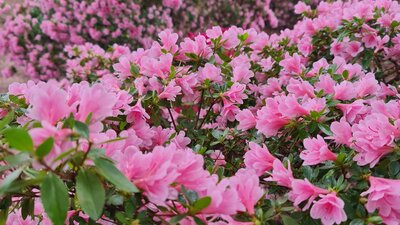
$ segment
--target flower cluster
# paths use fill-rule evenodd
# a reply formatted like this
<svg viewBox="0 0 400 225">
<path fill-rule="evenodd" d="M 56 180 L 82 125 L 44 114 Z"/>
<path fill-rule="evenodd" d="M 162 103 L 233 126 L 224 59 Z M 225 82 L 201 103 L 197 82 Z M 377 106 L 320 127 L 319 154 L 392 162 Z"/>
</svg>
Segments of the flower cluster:
<svg viewBox="0 0 400 225">
<path fill-rule="evenodd" d="M 23 4 L 16 4 L 12 6 L 0 2 L 0 12 L 11 11 L 10 15 L 5 16 L 0 33 L 0 52 L 7 55 L 9 61 L 21 67 L 30 78 L 44 80 L 62 76 L 68 67 L 65 63 L 68 57 L 64 47 L 71 45 L 82 45 L 86 43 L 96 44 L 106 49 L 116 43 L 120 45 L 127 45 L 133 48 L 140 46 L 149 46 L 156 35 L 165 28 L 171 28 L 183 34 L 196 33 L 203 31 L 205 27 L 209 27 L 217 21 L 224 26 L 234 25 L 246 27 L 253 27 L 258 30 L 263 29 L 270 24 L 274 27 L 278 25 L 278 20 L 270 8 L 270 1 L 252 0 L 244 5 L 231 0 L 199 2 L 195 1 L 164 0 L 160 3 L 137 0 L 109 0 L 71 1 L 67 0 L 59 1 L 54 0 L 38 1 L 25 0 Z M 11 76 L 15 70 L 14 66 L 3 70 L 3 75 Z"/>
<path fill-rule="evenodd" d="M 400 161 L 400 95 L 395 87 L 380 81 L 377 76 L 385 72 L 389 63 L 398 57 L 399 18 L 400 6 L 397 1 L 385 0 L 379 1 L 363 0 L 352 3 L 334 2 L 321 2 L 315 10 L 302 3 L 296 4 L 295 11 L 311 18 L 304 18 L 291 30 L 286 30 L 278 35 L 233 26 L 227 29 L 216 26 L 196 36 L 179 40 L 179 35 L 168 29 L 158 33 L 159 40 L 152 42 L 148 48 L 131 49 L 116 45 L 106 50 L 94 44 L 69 46 L 66 79 L 11 84 L 8 93 L 0 97 L 1 169 L 1 214 L 9 214 L 6 224 L 20 223 L 45 224 L 81 223 L 118 224 L 242 224 L 382 224 L 400 224 L 400 211 L 397 202 L 399 198 Z M 179 7 L 179 1 L 163 1 L 171 7 Z M 391 19 L 388 27 L 384 21 L 386 17 Z"/>
</svg>

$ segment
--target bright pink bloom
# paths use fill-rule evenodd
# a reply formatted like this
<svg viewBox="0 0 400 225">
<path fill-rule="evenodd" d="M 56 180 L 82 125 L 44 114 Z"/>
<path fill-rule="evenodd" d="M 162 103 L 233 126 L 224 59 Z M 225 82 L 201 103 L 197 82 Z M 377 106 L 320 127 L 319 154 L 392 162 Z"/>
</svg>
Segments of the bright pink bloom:
<svg viewBox="0 0 400 225">
<path fill-rule="evenodd" d="M 249 214 L 254 214 L 254 205 L 260 200 L 264 193 L 263 189 L 259 185 L 259 178 L 253 170 L 241 169 L 230 179 L 232 187 L 235 188 L 242 203 L 246 209 Z"/>
<path fill-rule="evenodd" d="M 288 163 L 288 168 L 285 168 L 285 167 L 282 162 L 278 159 L 275 159 L 272 166 L 273 166 L 273 170 L 271 174 L 271 177 L 264 179 L 266 181 L 272 181 L 277 182 L 278 185 L 290 188 L 292 187 L 292 182 L 294 179 L 291 169 L 289 160 Z"/>
<path fill-rule="evenodd" d="M 199 68 L 198 75 L 199 73 L 199 80 L 202 81 L 207 80 L 207 79 L 212 82 L 213 81 L 217 82 L 218 83 L 222 81 L 221 70 L 220 68 L 213 65 L 214 64 L 206 63 L 204 67 L 203 68 Z"/>
<path fill-rule="evenodd" d="M 93 123 L 98 122 L 104 119 L 109 116 L 113 116 L 113 108 L 117 102 L 117 98 L 115 94 L 105 89 L 104 85 L 96 84 L 91 87 L 84 88 L 81 92 L 80 96 L 81 98 L 79 104 L 79 109 L 76 118 L 81 121 L 85 121 L 89 114 L 91 114 L 91 122 Z"/>
<path fill-rule="evenodd" d="M 244 158 L 244 162 L 246 166 L 246 168 L 250 168 L 254 170 L 257 174 L 259 176 L 272 169 L 275 158 L 269 151 L 265 144 L 263 144 L 262 148 L 261 146 L 253 142 L 249 142 L 249 144 L 250 150 L 245 153 Z"/>
<path fill-rule="evenodd" d="M 244 92 L 246 88 L 246 84 L 234 83 L 228 91 L 224 93 L 224 96 L 228 97 L 228 100 L 233 103 L 236 104 L 243 104 L 243 99 L 247 99 L 247 96 Z"/>
<path fill-rule="evenodd" d="M 366 191 L 361 194 L 362 197 L 368 195 L 368 201 L 365 206 L 367 210 L 371 213 L 378 209 L 379 210 L 379 214 L 383 219 L 385 223 L 388 222 L 387 224 L 397 224 L 395 223 L 389 223 L 389 221 L 400 221 L 400 207 L 398 203 L 400 200 L 400 190 L 399 188 L 400 184 L 400 180 L 395 180 L 376 177 L 370 176 L 369 179 L 370 184 L 370 188 Z"/>
<path fill-rule="evenodd" d="M 353 57 L 357 56 L 358 54 L 364 50 L 364 48 L 362 47 L 360 42 L 354 41 L 352 41 L 348 43 L 346 48 L 346 52 Z"/>
<path fill-rule="evenodd" d="M 289 200 L 293 202 L 295 206 L 297 206 L 301 203 L 306 200 L 308 200 L 306 205 L 303 207 L 303 211 L 308 210 L 314 200 L 321 194 L 325 194 L 329 193 L 329 191 L 315 186 L 306 179 L 305 180 L 295 179 L 292 182 L 291 186 L 292 190 L 289 193 Z"/>
<path fill-rule="evenodd" d="M 357 152 L 357 154 L 354 158 L 358 165 L 365 165 L 370 164 L 370 167 L 374 167 L 379 161 L 381 157 L 393 151 L 395 145 L 393 140 L 400 135 L 400 134 L 396 127 L 391 124 L 389 120 L 384 114 L 375 113 L 365 117 L 360 123 L 353 125 L 352 129 L 354 140 L 354 148 Z"/>
<path fill-rule="evenodd" d="M 319 134 L 316 138 L 307 138 L 303 140 L 303 144 L 306 150 L 303 150 L 300 155 L 300 158 L 304 160 L 303 165 L 316 165 L 323 162 L 330 160 L 334 161 L 335 159 L 336 161 L 336 155 L 332 152 L 329 150 L 328 146 L 324 140 Z"/>
<path fill-rule="evenodd" d="M 321 199 L 316 202 L 315 202 L 310 211 L 310 214 L 313 219 L 321 219 L 322 224 L 325 225 L 341 224 L 343 222 L 347 220 L 347 216 L 344 210 L 344 201 L 341 199 L 337 197 L 335 193 L 329 193 L 331 194 L 324 195 L 320 195 Z"/>
<path fill-rule="evenodd" d="M 238 66 L 233 69 L 233 80 L 234 82 L 238 82 L 246 84 L 250 82 L 250 78 L 254 77 L 254 73 L 248 68 L 245 66 Z"/>
<path fill-rule="evenodd" d="M 364 100 L 360 99 L 348 104 L 337 104 L 336 107 L 340 109 L 342 111 L 344 119 L 351 124 L 355 123 L 353 122 L 358 122 L 368 111 L 367 107 L 364 104 Z"/>
<path fill-rule="evenodd" d="M 67 93 L 62 88 L 51 83 L 42 83 L 30 88 L 27 92 L 27 94 L 31 108 L 28 109 L 28 116 L 33 119 L 40 121 L 46 121 L 53 125 L 58 121 L 63 118 L 67 116 L 71 111 L 67 103 Z"/>
<path fill-rule="evenodd" d="M 170 193 L 170 185 L 175 181 L 179 174 L 173 162 L 175 147 L 176 146 L 172 145 L 166 149 L 159 146 L 154 148 L 154 150 L 150 153 L 145 154 L 141 152 L 137 152 L 130 156 L 119 162 L 121 171 L 138 187 L 143 190 L 151 202 L 159 204 L 164 204 Z"/>
<path fill-rule="evenodd" d="M 291 74 L 297 74 L 297 75 L 301 73 L 304 66 L 301 64 L 301 60 L 300 56 L 296 53 L 294 53 L 293 56 L 286 54 L 284 59 L 281 61 L 280 61 L 279 65 L 283 67 L 285 71 Z"/>
<path fill-rule="evenodd" d="M 159 95 L 159 99 L 166 99 L 170 101 L 175 101 L 176 96 L 181 94 L 181 87 L 176 85 L 175 81 L 171 81 L 164 89 Z"/>
<path fill-rule="evenodd" d="M 305 4 L 304 2 L 300 1 L 295 5 L 294 10 L 295 8 L 295 13 L 297 14 L 301 14 L 303 13 L 311 10 L 311 7 Z"/>
<path fill-rule="evenodd" d="M 255 127 L 256 125 L 256 119 L 252 112 L 248 109 L 244 109 L 236 114 L 235 119 L 239 122 L 239 126 L 238 124 L 237 129 L 244 131 Z"/>
<path fill-rule="evenodd" d="M 330 128 L 333 134 L 332 140 L 333 139 L 338 144 L 343 144 L 349 146 L 350 146 L 352 137 L 352 133 L 351 126 L 346 122 L 344 118 L 342 118 L 339 123 L 336 121 L 331 124 Z"/>
<path fill-rule="evenodd" d="M 283 115 L 278 109 L 279 104 L 276 98 L 269 98 L 267 99 L 266 100 L 266 106 L 262 107 L 261 109 L 257 111 L 257 116 L 256 127 L 260 133 L 264 134 L 265 136 L 269 137 L 273 136 L 277 134 L 280 128 L 289 123 L 290 119 Z"/>
</svg>

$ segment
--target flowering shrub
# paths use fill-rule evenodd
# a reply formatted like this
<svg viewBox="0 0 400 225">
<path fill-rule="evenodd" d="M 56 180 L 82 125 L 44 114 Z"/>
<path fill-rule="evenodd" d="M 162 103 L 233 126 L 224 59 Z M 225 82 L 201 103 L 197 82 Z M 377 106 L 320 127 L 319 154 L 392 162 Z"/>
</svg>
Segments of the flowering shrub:
<svg viewBox="0 0 400 225">
<path fill-rule="evenodd" d="M 400 169 L 398 144 L 400 137 L 400 96 L 396 88 L 377 80 L 376 76 L 386 71 L 378 62 L 389 62 L 399 56 L 397 51 L 399 3 L 392 1 L 375 1 L 366 0 L 353 3 L 321 3 L 315 11 L 300 3 L 295 11 L 314 18 L 301 20 L 293 29 L 270 35 L 252 29 L 212 27 L 203 34 L 178 41 L 179 35 L 170 30 L 159 32 L 159 41 L 153 42 L 149 48 L 133 50 L 116 45 L 106 50 L 90 43 L 66 48 L 68 55 L 66 79 L 12 84 L 0 100 L 1 170 L 0 197 L 0 218 L 8 224 L 216 224 L 301 224 L 399 224 L 400 212 L 397 202 L 399 195 Z M 379 23 L 386 15 L 392 19 L 388 28 Z M 359 32 L 368 26 L 374 37 L 368 38 L 371 33 Z"/>
<path fill-rule="evenodd" d="M 198 1 L 164 0 L 159 2 L 135 0 L 99 0 L 81 1 L 59 0 L 31 1 L 27 0 L 22 4 L 16 4 L 10 15 L 4 18 L 3 28 L 0 32 L 0 52 L 7 54 L 9 61 L 23 67 L 25 73 L 31 78 L 45 80 L 63 75 L 68 67 L 64 64 L 68 58 L 64 48 L 69 45 L 81 45 L 87 42 L 98 45 L 106 49 L 116 43 L 120 45 L 127 45 L 133 48 L 140 46 L 148 46 L 159 32 L 166 28 L 172 28 L 182 34 L 204 31 L 204 27 L 210 27 L 217 22 L 223 26 L 236 25 L 246 27 L 252 27 L 258 30 L 264 29 L 270 22 L 273 27 L 277 27 L 278 21 L 271 9 L 269 1 L 251 0 L 244 4 L 229 0 L 219 1 Z M 0 1 L 0 12 L 12 11 L 10 6 Z M 15 69 L 11 67 L 3 70 L 3 75 L 11 76 Z"/>
</svg>

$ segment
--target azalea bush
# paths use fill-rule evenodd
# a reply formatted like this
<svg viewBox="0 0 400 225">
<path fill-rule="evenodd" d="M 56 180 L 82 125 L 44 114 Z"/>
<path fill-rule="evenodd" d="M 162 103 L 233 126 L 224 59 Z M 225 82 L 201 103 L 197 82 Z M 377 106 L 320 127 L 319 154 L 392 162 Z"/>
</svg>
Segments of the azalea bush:
<svg viewBox="0 0 400 225">
<path fill-rule="evenodd" d="M 5 68 L 3 72 L 3 76 L 11 76 L 15 73 L 18 66 L 22 67 L 23 73 L 33 79 L 47 80 L 65 75 L 67 55 L 64 49 L 70 45 L 82 45 L 86 43 L 96 44 L 106 49 L 114 44 L 126 45 L 132 48 L 143 46 L 148 47 L 159 32 L 166 28 L 170 28 L 181 34 L 197 33 L 202 32 L 207 28 L 217 24 L 223 26 L 237 25 L 246 28 L 252 27 L 259 30 L 269 27 L 274 27 L 278 26 L 278 20 L 270 7 L 270 1 L 252 0 L 247 0 L 245 4 L 230 0 L 202 1 L 165 0 L 161 1 L 125 0 L 93 0 L 87 1 L 53 0 L 37 1 L 26 0 L 21 4 L 15 4 L 11 6 L 0 0 L 0 10 L 3 14 L 0 19 L 2 26 L 0 33 L 0 51 L 7 56 L 8 61 L 17 67 L 12 66 Z M 279 14 L 286 15 L 285 11 L 293 11 L 293 5 L 279 7 L 285 10 Z M 281 24 L 286 24 L 283 19 Z"/>
<path fill-rule="evenodd" d="M 115 44 L 109 48 L 89 43 L 67 47 L 65 79 L 11 84 L 0 100 L 0 199 L 0 221 L 5 224 L 257 224 L 307 225 L 312 224 L 400 224 L 400 210 L 398 206 L 400 177 L 399 146 L 400 96 L 396 87 L 381 81 L 380 77 L 391 71 L 398 55 L 399 3 L 395 1 L 377 1 L 363 0 L 351 4 L 342 2 L 320 3 L 316 10 L 301 2 L 294 9 L 305 17 L 293 29 L 270 35 L 253 29 L 212 27 L 201 34 L 180 39 L 178 34 L 169 29 L 160 32 L 157 40 L 147 48 L 133 49 Z"/>
</svg>

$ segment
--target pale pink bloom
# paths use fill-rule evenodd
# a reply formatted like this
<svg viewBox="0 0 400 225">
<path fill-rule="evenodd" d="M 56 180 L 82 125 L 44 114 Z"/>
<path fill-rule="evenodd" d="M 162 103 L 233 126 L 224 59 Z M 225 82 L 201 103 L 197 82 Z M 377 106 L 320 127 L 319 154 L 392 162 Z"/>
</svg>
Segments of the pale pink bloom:
<svg viewBox="0 0 400 225">
<path fill-rule="evenodd" d="M 351 145 L 352 133 L 351 127 L 349 123 L 348 124 L 342 116 L 340 122 L 335 121 L 331 124 L 330 128 L 333 134 L 333 135 L 332 139 L 338 144 L 343 144 L 349 146 Z"/>
<path fill-rule="evenodd" d="M 272 166 L 273 168 L 271 175 L 271 177 L 263 179 L 266 181 L 272 181 L 277 182 L 278 185 L 290 188 L 292 187 L 292 182 L 294 179 L 292 171 L 290 165 L 290 161 L 288 161 L 288 168 L 285 168 L 285 167 L 282 162 L 278 159 L 275 159 L 273 162 Z"/>
<path fill-rule="evenodd" d="M 363 117 L 367 112 L 368 114 L 368 109 L 364 104 L 364 100 L 360 99 L 348 104 L 337 104 L 336 107 L 340 109 L 342 111 L 344 119 L 351 124 L 355 123 L 353 122 L 358 122 L 360 118 L 364 118 Z"/>
<path fill-rule="evenodd" d="M 275 63 L 271 57 L 270 55 L 268 58 L 261 59 L 260 63 L 259 63 L 262 67 L 264 71 L 268 71 L 272 69 L 272 68 Z"/>
<path fill-rule="evenodd" d="M 245 110 L 242 110 L 236 114 L 235 119 L 239 122 L 239 126 L 238 124 L 237 129 L 244 131 L 254 128 L 256 125 L 256 119 L 253 113 L 248 109 L 243 109 Z"/>
<path fill-rule="evenodd" d="M 278 100 L 274 98 L 270 98 L 266 99 L 266 106 L 263 107 L 259 110 L 257 112 L 256 129 L 261 133 L 268 137 L 269 137 L 273 136 L 277 134 L 280 128 L 289 123 L 290 119 L 282 114 L 278 109 L 279 105 Z"/>
<path fill-rule="evenodd" d="M 263 144 L 262 148 L 261 146 L 253 142 L 249 142 L 249 144 L 250 150 L 245 153 L 244 158 L 244 162 L 246 166 L 246 168 L 250 168 L 254 170 L 257 174 L 259 176 L 272 169 L 275 158 L 269 151 L 265 144 Z"/>
<path fill-rule="evenodd" d="M 170 191 L 170 185 L 175 181 L 179 174 L 173 161 L 174 156 L 175 146 L 172 145 L 166 148 L 158 146 L 154 148 L 152 152 L 145 154 L 139 151 L 119 162 L 119 166 L 121 170 L 129 180 L 131 180 L 136 186 L 144 191 L 145 195 L 147 195 L 150 201 L 157 204 L 164 204 L 165 200 L 169 197 Z"/>
<path fill-rule="evenodd" d="M 289 84 L 287 85 L 287 89 L 289 93 L 294 94 L 296 97 L 300 97 L 307 96 L 312 98 L 315 97 L 314 91 L 314 87 L 307 81 L 306 81 L 299 79 L 293 79 L 293 78 L 289 80 Z"/>
<path fill-rule="evenodd" d="M 191 141 L 190 138 L 186 137 L 185 138 L 185 133 L 184 131 L 180 131 L 171 141 L 171 143 L 174 143 L 178 149 L 184 149 L 189 145 Z"/>
<path fill-rule="evenodd" d="M 365 77 L 360 78 L 360 80 L 356 82 L 354 86 L 355 86 L 357 94 L 357 97 L 361 98 L 370 95 L 374 95 L 378 91 L 380 87 L 377 80 L 376 81 L 375 76 L 373 73 L 369 73 L 364 76 Z"/>
<path fill-rule="evenodd" d="M 130 55 L 125 55 L 119 58 L 119 62 L 113 65 L 113 69 L 114 69 L 121 79 L 125 79 L 131 76 L 131 62 Z"/>
<path fill-rule="evenodd" d="M 208 80 L 212 82 L 214 81 L 218 83 L 222 82 L 221 69 L 212 64 L 208 63 L 206 63 L 204 67 L 200 68 L 199 69 L 198 73 L 199 77 L 199 80 L 203 82 L 203 81 Z"/>
<path fill-rule="evenodd" d="M 221 111 L 220 115 L 225 119 L 232 122 L 233 121 L 235 120 L 235 116 L 240 110 L 237 106 L 229 102 L 225 99 L 223 99 L 223 102 L 224 104 Z"/>
<path fill-rule="evenodd" d="M 233 80 L 234 82 L 238 82 L 246 84 L 250 82 L 250 78 L 254 77 L 254 74 L 248 67 L 244 66 L 238 66 L 233 69 Z"/>
<path fill-rule="evenodd" d="M 58 86 L 54 84 L 48 83 L 41 83 L 37 85 L 28 89 L 26 95 L 28 96 L 29 102 L 31 107 L 28 110 L 27 116 L 33 119 L 40 121 L 46 121 L 53 125 L 58 121 L 63 118 L 67 116 L 71 111 L 67 103 L 67 92 Z"/>
<path fill-rule="evenodd" d="M 158 36 L 160 39 L 160 43 L 162 44 L 162 48 L 169 52 L 173 53 L 177 52 L 178 48 L 178 47 L 176 44 L 176 43 L 178 39 L 178 34 L 174 33 L 169 29 L 166 29 L 159 33 Z M 177 0 L 174 2 L 178 2 L 182 0 Z M 165 0 L 163 2 L 163 3 L 165 6 L 164 2 Z M 173 8 L 175 8 L 176 7 L 171 7 Z M 170 7 L 172 6 L 168 6 Z"/>
<path fill-rule="evenodd" d="M 278 109 L 281 114 L 286 117 L 292 119 L 296 118 L 300 116 L 307 115 L 309 114 L 309 111 L 308 111 L 300 105 L 297 99 L 294 95 L 290 95 L 286 96 L 280 96 L 275 98 L 279 98 L 279 102 Z"/>
<path fill-rule="evenodd" d="M 301 14 L 303 13 L 311 10 L 311 7 L 305 4 L 304 2 L 300 1 L 294 6 L 294 12 L 297 14 Z"/>
<path fill-rule="evenodd" d="M 324 92 L 324 94 L 332 94 L 336 91 L 334 91 L 334 87 L 336 83 L 332 78 L 330 75 L 326 74 L 319 76 L 319 81 L 314 85 L 317 91 L 323 90 Z"/>
<path fill-rule="evenodd" d="M 245 207 L 241 202 L 239 195 L 236 189 L 232 188 L 229 179 L 223 179 L 217 184 L 216 184 L 217 177 L 214 176 L 212 180 L 216 180 L 214 182 L 210 182 L 204 192 L 201 196 L 209 196 L 212 200 L 210 205 L 205 209 L 200 212 L 207 214 L 216 214 L 233 215 L 237 213 L 237 211 L 245 211 Z"/>
<path fill-rule="evenodd" d="M 256 171 L 245 169 L 240 169 L 230 180 L 232 186 L 237 192 L 240 200 L 246 209 L 249 214 L 254 214 L 254 205 L 260 200 L 264 193 L 263 189 L 260 186 L 259 182 L 259 178 L 255 172 Z"/>
<path fill-rule="evenodd" d="M 81 121 L 85 121 L 90 113 L 91 115 L 90 122 L 94 123 L 102 120 L 109 116 L 113 116 L 113 108 L 117 102 L 117 98 L 115 94 L 105 89 L 104 85 L 96 84 L 91 87 L 84 88 L 81 92 L 80 96 L 81 98 L 79 102 L 79 109 L 75 118 Z"/>
<path fill-rule="evenodd" d="M 364 50 L 364 48 L 362 47 L 360 42 L 356 41 L 352 41 L 348 43 L 345 50 L 346 50 L 347 53 L 353 57 L 357 56 L 358 54 Z"/>
<path fill-rule="evenodd" d="M 280 61 L 279 65 L 283 67 L 284 70 L 288 73 L 293 74 L 297 74 L 297 75 L 302 73 L 302 69 L 305 67 L 301 64 L 301 59 L 299 55 L 296 53 L 294 53 L 293 56 L 286 54 L 284 59 L 281 61 Z"/>
<path fill-rule="evenodd" d="M 393 151 L 395 145 L 394 140 L 400 136 L 399 130 L 394 126 L 390 123 L 389 118 L 382 114 L 376 113 L 364 117 L 366 118 L 358 123 L 359 124 L 354 124 L 352 128 L 353 135 L 354 141 L 354 148 L 358 154 L 354 158 L 358 165 L 364 166 L 365 165 L 370 164 L 370 167 L 374 167 L 379 161 L 381 157 Z"/>
<path fill-rule="evenodd" d="M 257 112 L 256 129 L 261 133 L 268 137 L 269 137 L 273 136 L 277 134 L 280 128 L 289 123 L 290 119 L 283 115 L 278 109 L 279 104 L 277 100 L 273 98 L 270 98 L 266 99 L 266 106 L 263 107 L 259 110 Z"/>
<path fill-rule="evenodd" d="M 200 154 L 196 154 L 193 150 L 187 148 L 185 149 L 175 149 L 174 143 L 163 150 L 169 154 L 173 155 L 172 163 L 176 166 L 176 172 L 179 174 L 173 183 L 180 184 L 175 188 L 179 190 L 181 185 L 185 186 L 187 189 L 194 190 L 198 192 L 206 191 L 208 187 L 205 185 L 209 182 L 210 174 L 208 171 L 203 169 L 204 162 L 204 158 Z"/>
<path fill-rule="evenodd" d="M 322 224 L 325 225 L 341 224 L 343 222 L 347 220 L 347 216 L 344 210 L 344 201 L 336 196 L 336 193 L 329 193 L 331 194 L 324 195 L 320 195 L 321 199 L 315 202 L 310 211 L 310 216 L 314 219 L 321 219 Z"/>
<path fill-rule="evenodd" d="M 213 151 L 209 154 L 210 158 L 214 161 L 215 165 L 222 166 L 226 164 L 225 157 L 223 153 L 219 150 L 215 150 Z"/>
<path fill-rule="evenodd" d="M 316 165 L 323 162 L 330 160 L 334 161 L 335 159 L 336 161 L 336 155 L 332 152 L 331 152 L 323 138 L 319 135 L 318 134 L 317 138 L 307 138 L 303 140 L 303 144 L 305 148 L 300 154 L 300 159 L 304 160 L 303 165 Z"/>
<path fill-rule="evenodd" d="M 335 56 L 342 55 L 345 49 L 345 45 L 341 42 L 338 42 L 338 40 L 334 40 L 330 46 L 331 47 L 330 50 L 331 54 Z"/>
<path fill-rule="evenodd" d="M 247 99 L 247 95 L 244 92 L 246 88 L 246 84 L 234 83 L 228 91 L 223 94 L 224 96 L 228 97 L 228 100 L 233 103 L 236 104 L 243 104 L 243 99 Z"/>
<path fill-rule="evenodd" d="M 368 195 L 368 201 L 365 205 L 367 211 L 371 213 L 378 209 L 379 215 L 383 218 L 384 222 L 397 221 L 397 223 L 386 223 L 389 224 L 398 224 L 398 221 L 400 221 L 400 206 L 398 203 L 400 200 L 400 189 L 398 188 L 400 185 L 400 180 L 388 179 L 370 176 L 369 179 L 370 184 L 370 188 L 366 191 L 360 194 L 364 196 Z"/>
<path fill-rule="evenodd" d="M 302 103 L 302 107 L 307 111 L 310 112 L 314 111 L 317 112 L 321 112 L 324 110 L 325 112 L 326 104 L 326 99 L 324 98 L 310 98 L 312 99 L 308 99 Z"/>
<path fill-rule="evenodd" d="M 295 206 L 299 206 L 299 204 L 307 200 L 307 204 L 303 207 L 303 211 L 308 210 L 315 199 L 321 194 L 325 194 L 329 193 L 329 191 L 315 186 L 306 179 L 305 180 L 295 179 L 294 179 L 291 184 L 292 189 L 289 193 L 289 200 L 293 202 Z"/>
<path fill-rule="evenodd" d="M 214 39 L 220 37 L 218 36 L 222 36 L 222 32 L 223 34 L 221 27 L 217 26 L 213 26 L 211 29 L 207 29 L 206 32 L 207 37 L 212 38 Z"/>
<path fill-rule="evenodd" d="M 348 81 L 344 81 L 339 84 L 336 84 L 334 87 L 334 99 L 337 100 L 350 100 L 356 97 L 357 93 L 353 83 L 352 83 Z"/>
<path fill-rule="evenodd" d="M 181 90 L 182 90 L 180 86 L 177 86 L 175 81 L 171 81 L 164 89 L 159 95 L 159 99 L 166 99 L 170 101 L 175 101 L 176 96 L 181 94 Z"/>
</svg>

